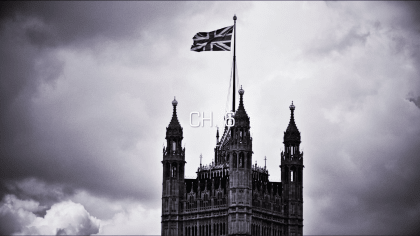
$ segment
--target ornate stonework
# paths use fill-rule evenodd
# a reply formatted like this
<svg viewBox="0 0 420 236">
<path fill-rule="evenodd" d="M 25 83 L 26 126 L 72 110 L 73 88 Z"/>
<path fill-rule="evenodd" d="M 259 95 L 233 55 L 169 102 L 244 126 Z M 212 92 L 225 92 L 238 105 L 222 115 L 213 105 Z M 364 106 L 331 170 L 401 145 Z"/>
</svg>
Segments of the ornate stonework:
<svg viewBox="0 0 420 236">
<path fill-rule="evenodd" d="M 166 133 L 167 144 L 163 151 L 162 215 L 161 228 L 161 235 L 197 236 L 236 235 L 270 236 L 291 235 L 302 235 L 303 221 L 303 199 L 302 195 L 303 153 L 299 149 L 301 140 L 300 133 L 294 121 L 294 112 L 295 108 L 293 104 L 289 107 L 291 111 L 291 119 L 284 135 L 284 152 L 281 152 L 281 182 L 270 182 L 267 168 L 252 164 L 252 138 L 250 134 L 250 120 L 245 110 L 243 100 L 244 91 L 241 87 L 239 91 L 240 99 L 238 108 L 234 115 L 235 125 L 229 128 L 226 126 L 220 141 L 218 129 L 216 136 L 216 146 L 214 150 L 214 162 L 208 165 L 200 165 L 197 170 L 197 177 L 193 179 L 184 179 L 185 161 L 185 150 L 181 145 L 183 137 L 182 128 L 178 120 L 176 112 L 177 100 L 172 101 L 173 115 Z"/>
</svg>

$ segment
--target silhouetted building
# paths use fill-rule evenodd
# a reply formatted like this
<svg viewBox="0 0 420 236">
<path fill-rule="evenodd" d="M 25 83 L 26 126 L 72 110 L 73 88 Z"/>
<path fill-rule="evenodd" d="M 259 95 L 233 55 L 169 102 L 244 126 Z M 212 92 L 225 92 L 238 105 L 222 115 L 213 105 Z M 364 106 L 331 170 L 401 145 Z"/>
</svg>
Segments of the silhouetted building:
<svg viewBox="0 0 420 236">
<path fill-rule="evenodd" d="M 182 148 L 183 130 L 177 118 L 176 107 L 178 103 L 174 98 L 173 104 L 173 115 L 166 132 L 167 146 L 163 148 L 163 171 L 161 235 L 207 236 L 228 235 L 278 236 L 283 235 L 302 235 L 303 221 L 303 199 L 302 195 L 303 153 L 299 149 L 301 141 L 300 133 L 295 123 L 294 116 L 295 105 L 290 105 L 291 115 L 290 122 L 284 134 L 284 149 L 281 153 L 281 182 L 270 182 L 267 168 L 252 164 L 252 144 L 253 140 L 250 134 L 250 120 L 245 110 L 243 100 L 244 90 L 239 89 L 240 98 L 239 106 L 234 115 L 235 123 L 231 128 L 226 126 L 221 139 L 217 129 L 214 162 L 204 166 L 200 164 L 197 170 L 197 177 L 193 179 L 184 179 L 185 162 L 185 148 Z"/>
</svg>

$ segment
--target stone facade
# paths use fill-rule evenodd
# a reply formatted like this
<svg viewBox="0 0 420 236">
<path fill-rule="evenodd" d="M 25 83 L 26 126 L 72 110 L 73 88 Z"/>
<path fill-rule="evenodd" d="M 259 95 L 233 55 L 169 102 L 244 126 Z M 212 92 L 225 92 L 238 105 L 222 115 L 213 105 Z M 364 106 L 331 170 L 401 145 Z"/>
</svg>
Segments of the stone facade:
<svg viewBox="0 0 420 236">
<path fill-rule="evenodd" d="M 216 146 L 214 150 L 214 162 L 204 166 L 200 164 L 197 170 L 197 177 L 193 179 L 184 179 L 185 162 L 185 148 L 182 148 L 183 131 L 176 114 L 177 101 L 173 100 L 173 115 L 166 132 L 167 145 L 163 149 L 162 215 L 161 222 L 161 235 L 199 236 L 234 235 L 273 236 L 288 235 L 302 235 L 303 221 L 303 198 L 302 194 L 303 154 L 299 149 L 301 137 L 294 120 L 295 105 L 290 105 L 291 117 L 288 127 L 284 133 L 284 152 L 281 152 L 281 182 L 270 182 L 267 168 L 252 164 L 252 144 L 253 140 L 250 134 L 250 121 L 244 107 L 243 99 L 244 91 L 241 87 L 239 91 L 240 99 L 239 106 L 234 115 L 235 123 L 231 128 L 226 126 L 220 140 L 218 129 L 216 136 Z"/>
</svg>

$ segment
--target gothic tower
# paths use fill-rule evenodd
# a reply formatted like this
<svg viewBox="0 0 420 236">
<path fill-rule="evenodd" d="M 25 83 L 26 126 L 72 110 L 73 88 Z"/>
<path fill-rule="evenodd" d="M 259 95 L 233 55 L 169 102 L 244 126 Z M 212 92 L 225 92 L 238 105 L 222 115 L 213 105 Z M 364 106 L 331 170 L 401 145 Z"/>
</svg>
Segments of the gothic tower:
<svg viewBox="0 0 420 236">
<path fill-rule="evenodd" d="M 243 100 L 244 90 L 242 88 L 238 91 L 240 96 L 239 106 L 234 116 L 235 125 L 229 129 L 231 142 L 226 151 L 229 162 L 229 181 L 228 224 L 228 235 L 251 235 L 252 207 L 252 154 L 252 139 L 250 136 L 250 120 L 244 108 Z"/>
<path fill-rule="evenodd" d="M 295 123 L 294 114 L 295 106 L 290 104 L 291 116 L 289 124 L 284 135 L 284 151 L 281 152 L 281 180 L 283 187 L 283 198 L 284 214 L 286 218 L 285 226 L 286 225 L 285 231 L 286 235 L 294 236 L 297 235 L 302 235 L 303 221 L 303 197 L 302 192 L 303 186 L 302 182 L 303 178 L 303 152 L 300 152 L 299 148 L 301 141 L 300 133 Z"/>
<path fill-rule="evenodd" d="M 183 130 L 177 118 L 176 107 L 178 103 L 175 98 L 172 102 L 173 108 L 173 115 L 169 125 L 166 129 L 166 135 L 167 145 L 163 149 L 163 172 L 162 195 L 162 208 L 161 231 L 161 236 L 176 235 L 182 235 L 182 226 L 179 222 L 179 215 L 182 211 L 180 202 L 184 193 L 184 178 L 185 156 L 185 148 L 182 148 Z"/>
</svg>

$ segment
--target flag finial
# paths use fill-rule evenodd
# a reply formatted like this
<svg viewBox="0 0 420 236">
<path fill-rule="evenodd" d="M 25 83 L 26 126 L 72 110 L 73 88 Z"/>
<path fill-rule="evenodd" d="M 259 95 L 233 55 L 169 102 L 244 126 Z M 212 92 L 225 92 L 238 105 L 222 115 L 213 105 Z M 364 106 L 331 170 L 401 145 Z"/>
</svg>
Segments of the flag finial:
<svg viewBox="0 0 420 236">
<path fill-rule="evenodd" d="M 235 13 L 233 19 L 234 20 L 236 21 L 237 19 L 237 17 Z"/>
</svg>

